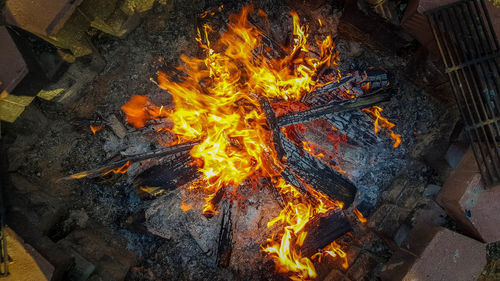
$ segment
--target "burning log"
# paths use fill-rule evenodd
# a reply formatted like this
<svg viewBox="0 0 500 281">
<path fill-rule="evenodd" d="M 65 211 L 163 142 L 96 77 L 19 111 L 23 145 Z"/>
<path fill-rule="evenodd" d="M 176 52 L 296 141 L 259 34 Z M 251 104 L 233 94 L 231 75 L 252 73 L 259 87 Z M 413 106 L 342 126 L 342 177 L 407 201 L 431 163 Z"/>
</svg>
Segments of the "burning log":
<svg viewBox="0 0 500 281">
<path fill-rule="evenodd" d="M 284 115 L 278 118 L 278 126 L 287 126 L 293 124 L 302 123 L 325 117 L 330 114 L 351 111 L 357 109 L 365 108 L 384 101 L 388 101 L 392 95 L 392 88 L 381 88 L 368 95 L 361 96 L 357 98 L 331 104 L 324 105 L 295 113 Z"/>
<path fill-rule="evenodd" d="M 278 159 L 283 159 L 285 152 L 282 146 L 282 140 L 281 142 L 282 136 L 279 124 L 278 126 L 278 121 L 274 112 L 267 98 L 263 97 L 259 97 L 259 102 L 267 120 L 267 122 L 271 130 L 273 137 L 274 146 L 277 153 Z"/>
<path fill-rule="evenodd" d="M 95 169 L 81 172 L 59 179 L 60 180 L 68 180 L 84 178 L 95 178 L 106 174 L 115 169 L 122 167 L 128 163 L 132 163 L 142 161 L 148 159 L 163 157 L 168 155 L 172 155 L 177 153 L 190 150 L 196 143 L 186 143 L 172 146 L 159 150 L 145 153 L 124 158 L 124 159 L 117 161 L 111 163 L 102 167 Z"/>
<path fill-rule="evenodd" d="M 216 261 L 218 266 L 224 268 L 229 266 L 233 243 L 232 236 L 232 203 L 226 199 L 222 204 L 221 219 L 220 229 L 219 233 L 217 253 Z"/>
<path fill-rule="evenodd" d="M 259 101 L 267 119 L 269 125 L 273 134 L 273 140 L 280 159 L 286 156 L 286 165 L 290 170 L 285 169 L 282 174 L 283 178 L 289 183 L 296 187 L 302 194 L 308 194 L 307 188 L 294 176 L 298 176 L 314 189 L 330 197 L 331 199 L 343 201 L 348 206 L 353 202 L 356 191 L 356 187 L 352 183 L 337 172 L 330 166 L 313 156 L 289 139 L 282 136 L 280 127 L 276 122 L 277 120 L 268 100 L 260 97 Z"/>
<path fill-rule="evenodd" d="M 287 138 L 282 139 L 284 149 L 286 150 L 287 161 L 286 165 L 298 176 L 305 182 L 314 189 L 323 193 L 332 199 L 344 202 L 347 207 L 353 202 L 357 190 L 353 183 L 337 172 L 329 165 L 305 151 L 304 149 Z"/>
<path fill-rule="evenodd" d="M 148 169 L 135 178 L 133 185 L 135 190 L 139 197 L 144 198 L 151 195 L 154 196 L 169 191 L 186 184 L 196 179 L 199 175 L 196 166 L 190 164 L 193 160 L 187 152 L 182 152 L 179 156 L 169 160 L 166 164 L 156 165 Z"/>
<path fill-rule="evenodd" d="M 304 231 L 308 233 L 300 249 L 303 256 L 310 257 L 346 233 L 351 230 L 351 226 L 343 211 L 336 209 L 315 217 L 308 222 L 305 226 Z"/>
</svg>

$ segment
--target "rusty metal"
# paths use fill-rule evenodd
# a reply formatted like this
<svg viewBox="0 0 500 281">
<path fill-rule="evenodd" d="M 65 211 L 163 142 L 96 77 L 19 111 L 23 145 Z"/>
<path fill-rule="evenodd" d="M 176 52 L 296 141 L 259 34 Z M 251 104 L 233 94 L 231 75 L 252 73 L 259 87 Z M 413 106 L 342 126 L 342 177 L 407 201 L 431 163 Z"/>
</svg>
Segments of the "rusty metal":
<svg viewBox="0 0 500 281">
<path fill-rule="evenodd" d="M 500 53 L 498 41 L 489 16 L 484 0 L 464 0 L 434 9 L 425 13 L 429 21 L 451 84 L 470 141 L 485 184 L 491 186 L 500 183 L 500 130 L 499 126 L 500 118 L 500 70 L 499 63 Z"/>
</svg>

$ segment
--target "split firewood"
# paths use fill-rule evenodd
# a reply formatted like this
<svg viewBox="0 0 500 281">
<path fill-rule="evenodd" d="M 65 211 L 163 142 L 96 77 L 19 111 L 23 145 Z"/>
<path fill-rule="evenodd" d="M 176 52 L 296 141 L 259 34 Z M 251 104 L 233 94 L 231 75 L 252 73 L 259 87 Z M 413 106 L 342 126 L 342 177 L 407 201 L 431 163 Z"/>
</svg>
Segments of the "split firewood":
<svg viewBox="0 0 500 281">
<path fill-rule="evenodd" d="M 312 188 L 324 194 L 334 200 L 338 200 L 343 202 L 347 208 L 353 202 L 357 190 L 354 184 L 342 175 L 333 169 L 330 165 L 315 157 L 306 151 L 300 146 L 296 144 L 288 138 L 283 138 L 282 140 L 286 155 L 286 166 L 305 182 Z"/>
<path fill-rule="evenodd" d="M 232 222 L 232 202 L 228 200 L 224 200 L 221 204 L 221 218 L 220 229 L 218 239 L 218 243 L 216 261 L 217 265 L 224 268 L 229 266 L 233 246 L 233 242 L 232 235 L 233 237 Z"/>
<path fill-rule="evenodd" d="M 111 172 L 117 172 L 117 168 L 121 172 L 126 172 L 125 166 L 126 168 L 132 163 L 142 161 L 147 159 L 165 157 L 163 156 L 172 155 L 181 152 L 185 151 L 189 151 L 193 146 L 197 144 L 196 142 L 192 143 L 186 143 L 172 146 L 159 150 L 145 153 L 124 158 L 124 159 L 117 161 L 111 163 L 96 169 L 81 172 L 59 179 L 60 180 L 68 180 L 86 178 L 95 178 L 100 176 L 105 175 Z"/>
<path fill-rule="evenodd" d="M 310 257 L 352 229 L 349 221 L 341 210 L 336 209 L 314 217 L 305 225 L 304 230 L 307 234 L 307 235 L 300 249 L 303 256 Z"/>
<path fill-rule="evenodd" d="M 143 199 L 151 196 L 155 196 L 175 189 L 178 187 L 183 186 L 193 181 L 199 177 L 198 167 L 190 164 L 194 161 L 187 151 L 178 154 L 164 164 L 154 166 L 146 170 L 136 177 L 133 184 L 135 190 L 139 197 Z"/>
<path fill-rule="evenodd" d="M 357 98 L 325 105 L 290 114 L 283 115 L 278 118 L 278 127 L 287 126 L 293 124 L 302 123 L 325 117 L 331 114 L 355 110 L 368 107 L 389 100 L 392 95 L 392 88 L 389 87 L 385 88 L 381 88 L 368 95 L 361 96 Z"/>
</svg>

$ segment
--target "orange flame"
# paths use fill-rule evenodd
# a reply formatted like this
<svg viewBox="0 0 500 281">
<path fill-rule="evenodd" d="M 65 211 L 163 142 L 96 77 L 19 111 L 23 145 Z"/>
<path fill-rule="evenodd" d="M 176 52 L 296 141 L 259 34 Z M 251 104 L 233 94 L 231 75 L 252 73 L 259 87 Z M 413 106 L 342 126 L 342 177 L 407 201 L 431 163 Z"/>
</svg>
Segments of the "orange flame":
<svg viewBox="0 0 500 281">
<path fill-rule="evenodd" d="M 89 126 L 93 134 L 95 135 L 96 133 L 97 132 L 103 129 L 104 126 L 103 125 L 99 125 L 95 126 L 91 125 Z"/>
<path fill-rule="evenodd" d="M 299 101 L 303 95 L 322 85 L 316 82 L 317 71 L 324 66 L 336 66 L 340 58 L 330 35 L 323 40 L 315 42 L 320 51 L 320 55 L 310 52 L 312 46 L 308 41 L 308 26 L 300 24 L 298 15 L 292 11 L 294 43 L 287 51 L 288 55 L 281 58 L 270 58 L 261 52 L 263 31 L 248 22 L 248 14 L 253 11 L 251 6 L 245 6 L 239 15 L 230 15 L 227 31 L 214 42 L 209 41 L 209 34 L 214 32 L 209 25 L 205 25 L 198 32 L 196 40 L 204 51 L 204 58 L 189 58 L 181 55 L 182 65 L 176 69 L 185 76 L 174 79 L 163 72 L 158 73 L 159 87 L 170 92 L 175 107 L 167 113 L 163 108 L 151 104 L 148 98 L 143 96 L 134 96 L 122 108 L 128 117 L 128 122 L 137 128 L 143 127 L 149 119 L 165 118 L 174 126 L 165 129 L 178 136 L 178 142 L 199 141 L 190 152 L 202 175 L 190 188 L 203 188 L 206 192 L 204 214 L 216 213 L 215 207 L 211 201 L 222 188 L 237 187 L 247 179 L 256 175 L 275 178 L 281 173 L 282 166 L 275 150 L 265 115 L 258 100 L 259 96 L 279 101 Z M 315 278 L 316 274 L 311 258 L 303 257 L 295 248 L 303 243 L 307 235 L 303 230 L 305 225 L 312 217 L 343 206 L 342 202 L 334 201 L 309 187 L 308 191 L 314 198 L 314 204 L 290 185 L 279 179 L 276 184 L 280 192 L 292 196 L 296 202 L 288 204 L 278 217 L 269 222 L 269 227 L 279 221 L 285 226 L 279 236 L 279 242 L 269 239 L 263 250 L 273 258 L 279 271 L 293 273 L 292 280 Z M 261 17 L 267 18 L 263 12 L 258 12 Z"/>
<path fill-rule="evenodd" d="M 288 184 L 280 177 L 275 185 L 282 194 L 289 194 L 296 199 L 298 203 L 289 202 L 276 218 L 270 221 L 267 226 L 270 227 L 279 222 L 285 225 L 279 241 L 275 239 L 268 239 L 267 244 L 262 247 L 263 251 L 271 256 L 276 262 L 278 272 L 292 272 L 293 274 L 290 278 L 294 280 L 314 279 L 317 275 L 315 268 L 311 260 L 314 256 L 310 258 L 303 256 L 296 248 L 301 246 L 307 236 L 307 232 L 303 231 L 306 224 L 315 216 L 339 208 L 343 208 L 343 203 L 338 201 L 333 201 L 324 195 L 309 187 L 308 190 L 317 202 L 312 202 L 301 194 L 296 188 Z"/>
<path fill-rule="evenodd" d="M 401 141 L 401 135 L 396 133 L 392 130 L 395 126 L 395 124 L 391 122 L 386 118 L 381 115 L 381 112 L 384 110 L 380 107 L 378 106 L 374 106 L 370 109 L 368 108 L 362 109 L 362 111 L 368 113 L 374 117 L 375 118 L 374 127 L 374 131 L 377 135 L 378 132 L 379 134 L 380 128 L 384 128 L 392 139 L 394 140 L 393 148 L 397 148 L 400 145 Z"/>
<path fill-rule="evenodd" d="M 358 220 L 362 223 L 366 223 L 367 221 L 367 220 L 359 210 L 355 208 L 353 211 L 356 216 L 357 216 Z"/>
<path fill-rule="evenodd" d="M 129 161 L 127 161 L 124 165 L 118 168 L 110 170 L 102 174 L 105 175 L 112 173 L 119 174 L 117 173 L 124 174 L 128 171 L 129 166 L 130 168 L 131 162 Z"/>
</svg>

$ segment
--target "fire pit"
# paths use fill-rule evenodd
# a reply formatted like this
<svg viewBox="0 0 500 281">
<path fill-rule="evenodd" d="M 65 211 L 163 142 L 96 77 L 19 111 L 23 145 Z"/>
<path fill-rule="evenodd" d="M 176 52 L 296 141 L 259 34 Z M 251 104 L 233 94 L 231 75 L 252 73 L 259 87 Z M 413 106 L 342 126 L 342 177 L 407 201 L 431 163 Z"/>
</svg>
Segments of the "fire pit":
<svg viewBox="0 0 500 281">
<path fill-rule="evenodd" d="M 27 221 L 65 253 L 74 258 L 76 266 L 60 271 L 73 276 L 98 276 L 112 280 L 346 280 L 375 280 L 383 270 L 383 266 L 402 244 L 424 210 L 432 210 L 430 217 L 451 228 L 456 227 L 433 202 L 428 183 L 442 185 L 450 170 L 443 158 L 450 143 L 462 141 L 457 110 L 446 97 L 435 97 L 418 87 L 416 81 L 436 64 L 429 59 L 421 61 L 414 42 L 406 36 L 393 38 L 401 46 L 397 54 L 380 52 L 372 45 L 359 43 L 345 36 L 347 12 L 332 4 L 318 1 L 306 12 L 294 11 L 298 4 L 264 1 L 246 5 L 229 3 L 223 5 L 178 3 L 169 10 L 159 4 L 126 39 L 95 35 L 92 42 L 105 61 L 104 69 L 82 94 L 59 103 L 38 101 L 15 123 L 6 128 L 12 196 L 10 200 L 29 209 L 38 202 L 51 206 L 29 215 L 14 208 L 12 217 Z M 15 198 L 32 192 L 51 195 L 24 203 Z"/>
</svg>

